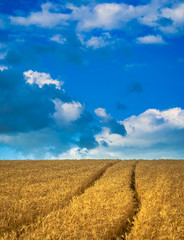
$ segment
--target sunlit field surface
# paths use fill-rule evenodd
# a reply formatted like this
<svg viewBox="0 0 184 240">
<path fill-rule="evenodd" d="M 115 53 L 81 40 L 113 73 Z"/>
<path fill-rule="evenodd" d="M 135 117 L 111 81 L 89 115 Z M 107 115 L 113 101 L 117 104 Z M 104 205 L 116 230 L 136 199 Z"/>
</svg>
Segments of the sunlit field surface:
<svg viewBox="0 0 184 240">
<path fill-rule="evenodd" d="M 180 240 L 184 239 L 184 161 L 164 161 L 140 161 L 137 165 L 135 172 L 135 185 L 138 197 L 140 210 L 135 219 L 134 225 L 128 239 L 145 239 Z"/>
<path fill-rule="evenodd" d="M 52 211 L 63 208 L 72 198 L 72 196 L 76 195 L 83 191 L 92 182 L 109 166 L 112 164 L 112 161 L 0 161 L 1 170 L 0 181 L 1 196 L 0 201 L 0 217 L 1 229 L 0 227 L 1 236 L 7 236 L 7 240 L 11 237 L 9 235 L 13 230 L 13 235 L 20 236 L 26 227 L 34 223 L 37 219 L 41 219 Z"/>
<path fill-rule="evenodd" d="M 184 239 L 184 160 L 161 160 L 157 161 L 131 160 L 122 161 L 120 160 L 65 160 L 39 161 L 0 161 L 0 239 L 30 239 L 38 239 L 42 240 L 49 239 L 55 240 L 60 239 L 92 239 L 133 239 L 137 240 L 150 239 L 168 239 L 177 240 Z"/>
</svg>

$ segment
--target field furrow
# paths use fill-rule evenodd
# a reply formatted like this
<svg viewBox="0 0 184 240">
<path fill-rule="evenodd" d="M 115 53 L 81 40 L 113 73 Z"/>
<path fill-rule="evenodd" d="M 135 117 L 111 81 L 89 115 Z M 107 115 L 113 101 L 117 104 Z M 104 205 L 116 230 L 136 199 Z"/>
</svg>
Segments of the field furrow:
<svg viewBox="0 0 184 240">
<path fill-rule="evenodd" d="M 184 161 L 170 160 L 162 160 L 158 161 L 140 161 L 136 168 L 135 173 L 135 184 L 136 190 L 138 194 L 138 198 L 140 203 L 140 210 L 134 219 L 134 225 L 130 233 L 126 239 L 131 240 L 140 240 L 144 239 L 157 240 L 179 240 L 184 239 L 184 186 L 183 182 L 184 178 Z"/>
<path fill-rule="evenodd" d="M 96 239 L 98 240 L 115 238 L 125 231 L 122 229 L 126 227 L 127 224 L 134 214 L 134 209 L 135 205 L 134 198 L 134 194 L 130 187 L 131 185 L 131 177 L 133 169 L 134 169 L 135 161 L 122 161 L 107 169 L 107 170 L 99 180 L 91 187 L 87 189 L 82 195 L 74 197 L 70 204 L 64 208 L 54 211 L 38 222 L 32 228 L 32 230 L 28 229 L 27 232 L 20 238 L 25 240 L 32 239 L 64 239 L 68 240 L 85 239 Z"/>
<path fill-rule="evenodd" d="M 104 172 L 108 168 L 119 161 L 105 160 L 89 161 L 66 161 L 1 161 L 0 164 L 0 223 L 0 235 L 1 239 L 16 239 L 24 232 L 26 228 L 53 211 L 61 209 L 71 201 L 72 197 L 82 194 L 86 188 L 90 187 Z"/>
</svg>

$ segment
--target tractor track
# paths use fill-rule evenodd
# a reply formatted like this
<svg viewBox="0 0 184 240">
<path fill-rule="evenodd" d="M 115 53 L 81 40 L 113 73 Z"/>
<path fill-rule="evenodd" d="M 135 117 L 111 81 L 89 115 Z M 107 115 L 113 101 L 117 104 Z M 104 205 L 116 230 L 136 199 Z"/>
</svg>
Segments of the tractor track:
<svg viewBox="0 0 184 240">
<path fill-rule="evenodd" d="M 126 224 L 123 226 L 121 234 L 121 238 L 119 235 L 117 238 L 114 239 L 118 240 L 123 239 L 123 240 L 127 240 L 127 238 L 131 230 L 134 225 L 134 220 L 136 216 L 140 209 L 140 202 L 138 197 L 138 193 L 137 193 L 135 180 L 136 178 L 135 174 L 137 163 L 138 165 L 138 160 L 134 165 L 132 170 L 131 179 L 130 188 L 133 193 L 134 209 L 133 214 L 132 212 L 127 220 Z"/>
<path fill-rule="evenodd" d="M 63 204 L 61 204 L 60 209 L 64 209 L 66 207 L 70 205 L 74 197 L 78 197 L 82 195 L 87 189 L 93 186 L 96 182 L 97 181 L 102 177 L 107 170 L 109 168 L 118 163 L 118 162 L 115 161 L 113 164 L 113 162 L 109 163 L 102 168 L 91 176 L 89 180 L 85 182 L 82 186 L 79 187 L 74 194 L 66 198 Z M 22 230 L 18 229 L 17 229 L 16 233 L 16 237 L 19 238 L 24 232 L 24 228 L 20 229 Z M 37 215 L 33 220 L 33 222 L 29 224 L 34 224 L 37 220 Z M 45 217 L 46 218 L 49 213 L 49 211 L 44 217 L 43 215 L 42 221 Z M 27 226 L 25 224 L 25 227 L 28 227 L 31 225 L 27 224 Z"/>
</svg>

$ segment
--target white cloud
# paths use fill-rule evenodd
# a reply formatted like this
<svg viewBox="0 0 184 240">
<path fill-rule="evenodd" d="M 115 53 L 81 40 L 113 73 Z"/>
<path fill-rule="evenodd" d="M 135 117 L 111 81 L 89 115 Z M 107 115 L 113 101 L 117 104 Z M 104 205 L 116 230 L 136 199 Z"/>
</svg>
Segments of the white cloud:
<svg viewBox="0 0 184 240">
<path fill-rule="evenodd" d="M 132 116 L 119 123 L 124 124 L 128 135 L 122 136 L 119 134 L 112 134 L 108 127 L 104 127 L 101 133 L 95 135 L 95 139 L 99 144 L 97 147 L 87 151 L 82 155 L 79 154 L 82 149 L 78 149 L 79 158 L 119 158 L 123 159 L 138 158 L 150 159 L 159 158 L 181 158 L 181 154 L 184 154 L 184 152 L 181 147 L 177 148 L 178 146 L 183 145 L 184 137 L 184 111 L 180 108 L 174 108 L 163 111 L 161 111 L 154 109 L 149 109 L 143 113 L 137 116 Z M 107 117 L 105 111 L 101 110 L 99 112 L 99 116 Z M 68 159 L 71 156 L 68 151 Z M 104 146 L 104 141 L 108 145 Z"/>
<path fill-rule="evenodd" d="M 100 144 L 103 144 L 105 141 L 108 145 L 115 146 L 122 146 L 122 142 L 124 139 L 125 138 L 121 136 L 123 135 L 117 134 L 111 134 L 111 132 L 109 128 L 108 127 L 104 127 L 102 131 L 103 132 L 101 132 L 95 136 L 96 141 Z"/>
<path fill-rule="evenodd" d="M 132 5 L 123 4 L 109 3 L 102 3 L 104 4 L 99 4 L 92 8 L 81 6 L 83 7 L 76 7 L 72 5 L 70 5 L 70 7 L 73 11 L 72 16 L 73 19 L 78 20 L 79 24 L 78 23 L 78 28 L 81 30 L 88 30 L 96 28 L 100 28 L 104 29 L 109 30 L 122 27 L 123 25 L 131 20 L 136 18 L 142 11 L 142 7 L 137 8 L 132 6 Z"/>
<path fill-rule="evenodd" d="M 105 141 L 110 148 L 114 148 L 114 152 L 116 147 L 119 151 L 119 148 L 123 149 L 128 147 L 131 148 L 142 148 L 144 152 L 145 148 L 153 146 L 155 144 L 161 144 L 159 143 L 169 144 L 173 143 L 174 144 L 181 140 L 181 134 L 177 135 L 180 131 L 184 130 L 184 111 L 180 108 L 172 108 L 172 109 L 161 111 L 154 109 L 149 109 L 143 113 L 137 116 L 131 116 L 131 117 L 119 122 L 119 123 L 124 125 L 127 132 L 125 136 L 118 134 L 112 134 L 108 127 L 104 127 L 101 133 L 94 136 L 96 140 L 101 146 Z M 103 112 L 98 114 L 106 117 L 105 113 Z M 169 137 L 173 135 L 176 138 Z"/>
<path fill-rule="evenodd" d="M 95 114 L 99 117 L 105 120 L 108 120 L 112 118 L 111 115 L 106 113 L 106 109 L 104 108 L 98 108 L 96 109 L 95 110 Z"/>
<path fill-rule="evenodd" d="M 32 25 L 36 25 L 40 27 L 46 28 L 50 28 L 60 25 L 66 24 L 66 19 L 67 21 L 69 17 L 67 14 L 59 13 L 57 7 L 51 3 L 41 4 L 42 11 L 38 12 L 31 12 L 29 16 L 25 17 L 17 16 L 10 16 L 10 21 L 11 19 L 12 24 L 19 25 L 27 26 Z"/>
<path fill-rule="evenodd" d="M 98 28 L 104 30 L 122 29 L 126 31 L 126 24 L 132 21 L 137 20 L 137 25 L 133 25 L 136 27 L 139 25 L 144 25 L 149 26 L 152 30 L 158 34 L 158 31 L 170 33 L 175 33 L 183 26 L 184 22 L 184 3 L 176 4 L 175 0 L 174 2 L 169 0 L 163 1 L 153 0 L 149 3 L 144 5 L 139 5 L 135 6 L 127 4 L 121 3 L 104 3 L 95 5 L 82 6 L 78 7 L 71 4 L 67 6 L 74 11 L 72 13 L 70 16 L 70 20 L 78 21 L 77 28 L 79 32 L 84 31 L 90 31 L 93 29 Z M 154 35 L 146 36 L 143 38 L 138 39 L 137 38 L 138 42 L 150 44 L 151 43 L 160 44 L 165 43 L 161 36 L 152 34 Z M 96 41 L 98 40 L 102 42 L 103 39 L 91 39 Z M 170 5 L 170 7 L 164 7 Z"/>
<path fill-rule="evenodd" d="M 76 146 L 58 155 L 54 156 L 55 159 L 113 159 L 124 158 L 126 155 L 121 151 L 123 150 L 118 150 L 114 151 L 114 149 L 110 147 L 105 147 L 101 145 L 97 147 L 89 150 L 86 148 L 81 148 Z"/>
<path fill-rule="evenodd" d="M 55 105 L 55 113 L 53 114 L 53 118 L 54 118 L 58 126 L 66 125 L 71 123 L 71 122 L 75 121 L 80 118 L 81 114 L 83 113 L 84 107 L 80 102 L 76 102 L 74 101 L 67 103 L 65 103 L 58 99 L 53 100 L 53 101 Z"/>
<path fill-rule="evenodd" d="M 111 151 L 113 150 L 102 146 L 99 146 L 93 149 L 89 150 L 85 148 L 74 147 L 67 151 L 62 153 L 57 156 L 53 157 L 56 159 L 117 159 L 122 157 L 122 152 L 120 151 Z"/>
<path fill-rule="evenodd" d="M 175 24 L 176 23 L 179 24 L 184 23 L 184 3 L 182 3 L 176 6 L 177 7 L 169 8 L 164 8 L 161 10 L 162 14 L 163 17 L 168 18 L 173 20 Z"/>
<path fill-rule="evenodd" d="M 65 39 L 62 35 L 59 34 L 57 34 L 53 36 L 49 39 L 52 41 L 56 42 L 60 44 L 65 44 L 67 40 L 66 41 L 66 37 Z"/>
<path fill-rule="evenodd" d="M 48 27 L 50 28 L 59 25 L 67 24 L 70 21 L 78 21 L 78 29 L 87 31 L 96 28 L 100 28 L 106 30 L 110 30 L 118 28 L 122 28 L 127 23 L 132 20 L 137 19 L 141 25 L 142 24 L 150 26 L 154 26 L 158 25 L 156 22 L 159 16 L 159 11 L 163 4 L 157 1 L 151 1 L 150 4 L 135 6 L 127 4 L 121 3 L 105 3 L 93 5 L 83 6 L 83 5 L 79 7 L 72 4 L 66 4 L 66 7 L 72 10 L 72 13 L 66 14 L 60 13 L 60 9 L 64 6 L 58 4 L 48 3 L 41 5 L 42 11 L 36 12 L 31 12 L 29 16 L 25 17 L 19 16 L 10 16 L 10 19 L 13 24 L 27 26 L 32 25 L 36 25 L 40 27 Z"/>
<path fill-rule="evenodd" d="M 72 4 L 66 4 L 66 7 L 72 10 L 72 13 L 64 14 L 59 12 L 62 6 L 56 5 L 52 3 L 41 4 L 42 11 L 36 12 L 31 12 L 29 16 L 25 17 L 17 16 L 10 16 L 10 19 L 13 24 L 28 26 L 31 25 L 36 25 L 42 27 L 56 27 L 54 26 L 65 24 L 69 21 L 78 21 L 78 29 L 83 30 L 90 30 L 95 28 L 99 28 L 103 29 L 110 30 L 117 28 L 121 28 L 127 23 L 134 19 L 136 19 L 142 24 L 150 26 L 154 26 L 158 25 L 156 22 L 160 14 L 159 11 L 164 4 L 160 2 L 152 0 L 150 4 L 135 6 L 122 3 L 104 3 L 91 6 L 83 6 L 78 7 Z"/>
<path fill-rule="evenodd" d="M 112 3 L 106 3 L 98 4 L 92 7 L 90 6 L 82 6 L 78 7 L 72 4 L 68 4 L 65 6 L 72 10 L 72 13 L 68 14 L 59 13 L 61 6 L 50 3 L 46 3 L 41 5 L 42 11 L 36 12 L 31 12 L 29 16 L 25 17 L 19 16 L 9 16 L 12 24 L 27 26 L 32 25 L 36 25 L 40 27 L 49 27 L 49 28 L 65 24 L 70 21 L 78 21 L 78 29 L 83 30 L 90 30 L 95 28 L 99 28 L 103 29 L 110 30 L 117 28 L 122 28 L 125 24 L 134 19 L 137 19 L 141 23 L 147 25 L 154 25 L 153 22 L 157 19 L 155 11 L 159 9 L 158 5 L 157 8 L 151 4 L 136 6 L 120 3 L 122 4 Z"/>
<path fill-rule="evenodd" d="M 153 35 L 144 36 L 136 39 L 138 43 L 151 44 L 161 44 L 165 43 L 160 35 L 154 35 L 159 33 L 158 32 L 174 34 L 184 27 L 184 3 L 176 4 L 177 1 L 165 0 L 164 1 L 152 0 L 149 3 L 135 6 L 123 3 L 110 3 L 92 4 L 79 6 L 71 4 L 67 4 L 64 6 L 60 4 L 55 4 L 48 2 L 41 5 L 41 11 L 31 12 L 27 17 L 19 16 L 10 16 L 11 23 L 13 24 L 25 26 L 34 25 L 44 28 L 50 28 L 59 27 L 64 25 L 68 25 L 74 21 L 77 25 L 77 29 L 76 31 L 79 35 L 82 32 L 89 32 L 97 28 L 106 31 L 110 31 L 114 29 L 120 29 L 126 31 L 130 31 L 131 28 L 126 28 L 127 24 L 133 21 L 132 28 L 142 27 L 141 25 L 149 26 L 153 31 Z M 103 36 L 92 36 L 86 40 L 80 36 L 79 39 L 84 46 L 97 49 L 111 44 L 115 42 Z M 62 44 L 66 42 L 65 38 L 58 34 L 49 39 Z M 72 10 L 70 13 L 63 13 L 62 9 L 66 8 Z"/>
<path fill-rule="evenodd" d="M 163 44 L 165 43 L 161 36 L 159 35 L 156 36 L 152 35 L 148 35 L 143 37 L 138 37 L 137 39 L 137 43 L 142 44 Z"/>
<path fill-rule="evenodd" d="M 98 36 L 93 36 L 87 39 L 88 40 L 84 39 L 87 37 L 83 34 L 79 33 L 77 34 L 78 38 L 83 46 L 88 47 L 86 48 L 91 48 L 96 49 L 104 47 L 114 43 L 115 42 L 112 38 L 110 34 L 107 32 L 102 33 L 100 36 L 96 37 Z"/>
<path fill-rule="evenodd" d="M 26 70 L 23 74 L 26 81 L 26 83 L 28 83 L 32 85 L 32 84 L 36 84 L 41 88 L 45 85 L 55 85 L 56 87 L 56 89 L 61 89 L 61 87 L 63 84 L 64 83 L 58 80 L 53 80 L 50 75 L 51 74 L 46 73 L 42 73 L 35 71 L 35 72 L 31 70 L 28 71 L 26 73 Z"/>
<path fill-rule="evenodd" d="M 133 20 L 137 20 L 139 24 L 148 26 L 153 27 L 159 26 L 159 23 L 157 22 L 161 16 L 160 11 L 164 6 L 165 2 L 161 1 L 153 0 L 149 4 L 143 5 L 139 5 L 135 6 L 127 4 L 122 3 L 118 4 L 119 3 L 106 3 L 98 4 L 94 7 L 86 6 L 77 7 L 70 4 L 69 7 L 74 11 L 71 15 L 71 19 L 78 21 L 78 30 L 86 31 L 90 31 L 91 29 L 98 28 L 106 30 L 119 29 L 123 29 L 127 23 Z"/>
<path fill-rule="evenodd" d="M 182 31 L 184 24 L 184 3 L 182 3 L 180 4 L 174 5 L 173 7 L 169 8 L 165 8 L 161 9 L 161 16 L 172 21 L 172 24 L 171 24 L 167 26 L 160 26 L 159 28 L 162 32 L 167 33 L 173 34 L 178 32 L 181 28 Z"/>
<path fill-rule="evenodd" d="M 161 111 L 154 109 L 150 109 L 137 116 L 132 116 L 120 122 L 125 126 L 127 133 L 124 137 L 119 134 L 112 134 L 108 127 L 104 127 L 100 133 L 95 135 L 95 138 L 99 145 L 93 149 L 81 148 L 71 141 L 71 139 L 65 138 L 65 134 L 58 140 L 55 132 L 50 129 L 44 129 L 27 133 L 23 133 L 16 135 L 5 135 L 0 136 L 0 143 L 9 146 L 17 145 L 18 146 L 30 148 L 32 152 L 32 157 L 25 154 L 23 158 L 34 158 L 38 157 L 48 159 L 48 158 L 57 159 L 106 159 L 112 158 L 113 159 L 121 158 L 120 159 L 136 159 L 173 158 L 182 158 L 184 155 L 184 111 L 180 108 L 174 108 L 163 111 Z M 82 112 L 84 107 L 78 102 L 63 103 L 63 102 L 57 99 L 54 100 L 56 111 L 54 117 L 58 124 L 67 124 L 79 118 Z M 98 110 L 98 115 L 104 118 L 108 117 L 105 110 Z M 59 155 L 55 149 L 61 149 L 61 153 Z M 72 145 L 74 146 L 68 150 L 68 147 Z M 15 159 L 15 153 L 14 156 L 12 155 Z"/>
<path fill-rule="evenodd" d="M 0 65 L 0 70 L 1 72 L 5 70 L 8 70 L 8 67 L 3 65 Z"/>
<path fill-rule="evenodd" d="M 104 41 L 105 40 L 101 37 L 92 37 L 86 42 L 86 46 L 89 47 L 91 47 L 95 49 L 103 47 L 107 45 L 108 45 L 108 43 Z"/>
<path fill-rule="evenodd" d="M 140 135 L 144 133 L 151 133 L 160 131 L 164 130 L 179 129 L 184 129 L 184 111 L 180 108 L 172 108 L 172 109 L 161 111 L 154 109 L 150 109 L 141 114 L 137 116 L 133 116 L 122 121 L 121 122 L 125 127 L 128 135 Z"/>
<path fill-rule="evenodd" d="M 63 153 L 60 154 L 55 158 L 60 159 L 85 159 L 88 155 L 89 154 L 87 149 L 85 148 L 74 147 L 69 150 Z"/>
</svg>

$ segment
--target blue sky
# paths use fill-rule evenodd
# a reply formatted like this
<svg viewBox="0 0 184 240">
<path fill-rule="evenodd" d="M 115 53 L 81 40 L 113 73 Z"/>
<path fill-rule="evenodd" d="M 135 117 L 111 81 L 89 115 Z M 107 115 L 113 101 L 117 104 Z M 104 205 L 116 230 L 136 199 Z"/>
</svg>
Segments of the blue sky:
<svg viewBox="0 0 184 240">
<path fill-rule="evenodd" d="M 159 158 L 184 158 L 184 99 L 183 95 L 184 83 L 183 77 L 184 69 L 184 1 L 157 0 L 147 1 L 89 1 L 85 0 L 77 1 L 56 1 L 27 0 L 8 1 L 2 0 L 0 4 L 0 159 L 40 159 L 69 158 L 73 159 L 88 158 L 119 158 L 123 159 L 138 158 L 150 159 Z"/>
</svg>

